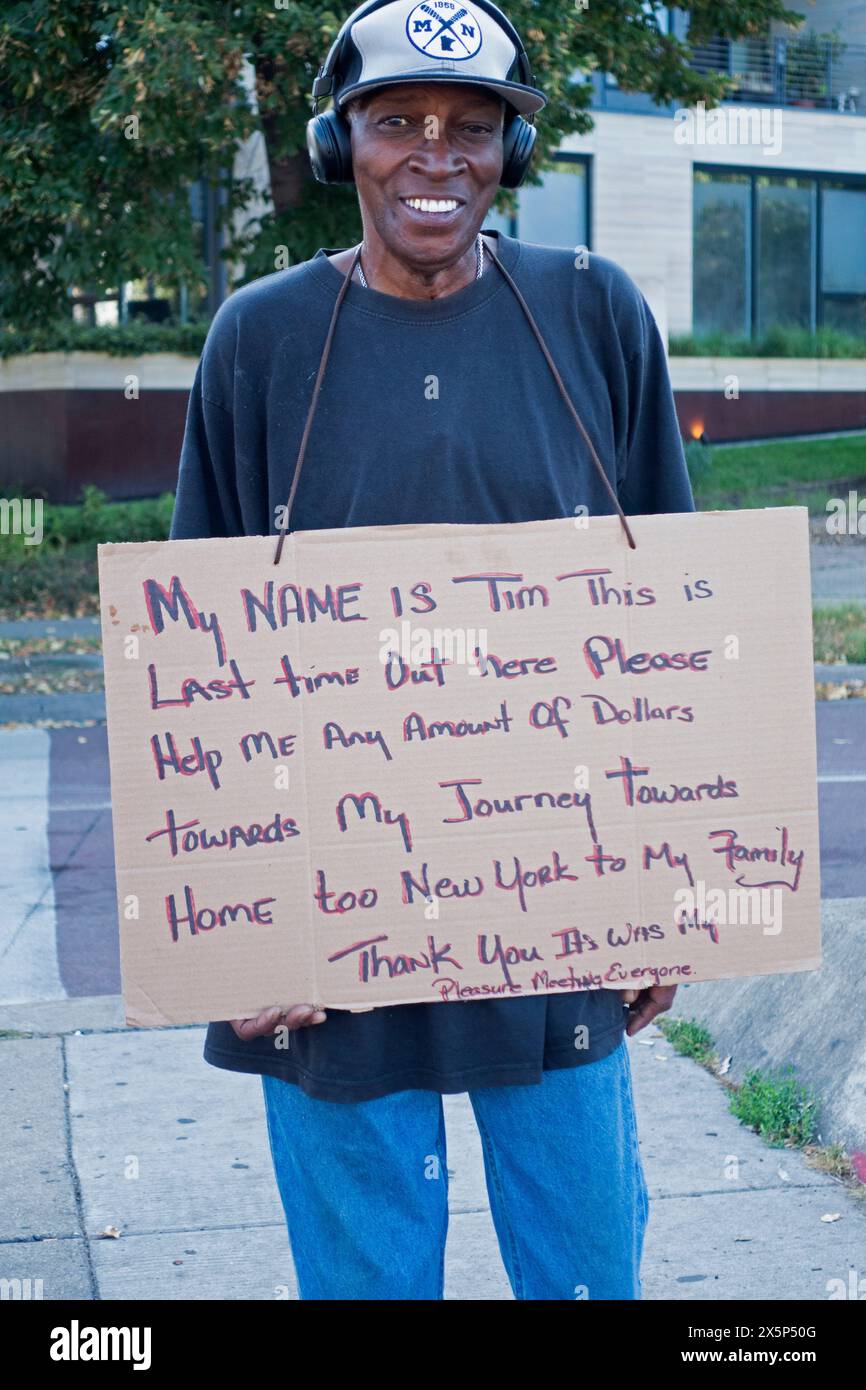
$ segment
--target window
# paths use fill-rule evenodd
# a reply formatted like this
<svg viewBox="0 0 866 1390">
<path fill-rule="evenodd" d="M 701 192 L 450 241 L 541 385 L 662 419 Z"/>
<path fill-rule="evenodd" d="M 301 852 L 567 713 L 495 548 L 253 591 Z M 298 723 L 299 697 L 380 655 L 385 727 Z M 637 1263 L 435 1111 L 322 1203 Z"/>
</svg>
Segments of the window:
<svg viewBox="0 0 866 1390">
<path fill-rule="evenodd" d="M 517 192 L 518 211 L 515 219 L 491 210 L 483 225 L 537 244 L 572 248 L 589 245 L 589 193 L 588 160 L 582 156 L 561 153 L 556 156 L 556 168 L 545 172 L 540 186 L 525 186 Z"/>
<path fill-rule="evenodd" d="M 815 180 L 760 176 L 755 179 L 757 199 L 756 250 L 757 299 L 755 318 L 755 330 L 759 336 L 776 325 L 811 330 L 815 325 L 814 275 L 816 220 L 815 212 L 816 192 Z"/>
<path fill-rule="evenodd" d="M 840 183 L 826 181 L 822 187 L 822 249 L 821 268 L 822 320 L 826 326 L 866 337 L 866 187 L 849 188 Z"/>
<path fill-rule="evenodd" d="M 711 175 L 696 172 L 694 190 L 694 212 L 693 331 L 700 335 L 713 333 L 746 334 L 750 333 L 751 299 L 748 269 L 751 259 L 750 181 L 748 175 L 734 174 Z"/>
<path fill-rule="evenodd" d="M 693 331 L 699 335 L 718 333 L 759 336 L 776 326 L 813 330 L 823 325 L 866 337 L 866 178 L 835 178 L 792 171 L 772 174 L 696 166 L 694 172 L 693 273 Z"/>
</svg>

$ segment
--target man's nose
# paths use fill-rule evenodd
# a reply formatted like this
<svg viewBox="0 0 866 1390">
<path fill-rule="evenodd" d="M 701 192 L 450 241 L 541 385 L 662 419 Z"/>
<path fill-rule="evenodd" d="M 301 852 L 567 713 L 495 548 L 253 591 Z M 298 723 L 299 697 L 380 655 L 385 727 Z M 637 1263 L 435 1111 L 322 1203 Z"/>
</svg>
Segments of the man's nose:
<svg viewBox="0 0 866 1390">
<path fill-rule="evenodd" d="M 409 162 L 410 168 L 434 178 L 451 176 L 466 167 L 466 158 L 453 137 L 449 138 L 441 126 L 438 136 L 431 138 L 423 136 L 413 150 Z"/>
</svg>

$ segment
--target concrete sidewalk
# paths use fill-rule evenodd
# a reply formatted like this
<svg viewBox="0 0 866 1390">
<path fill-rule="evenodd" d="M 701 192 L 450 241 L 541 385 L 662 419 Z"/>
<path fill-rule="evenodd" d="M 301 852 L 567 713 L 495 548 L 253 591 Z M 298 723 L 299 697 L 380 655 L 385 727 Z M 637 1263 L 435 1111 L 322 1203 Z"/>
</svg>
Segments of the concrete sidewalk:
<svg viewBox="0 0 866 1390">
<path fill-rule="evenodd" d="M 0 1007 L 0 1091 L 5 1119 L 0 1157 L 0 1279 L 42 1279 L 45 1299 L 270 1299 L 296 1296 L 281 1209 L 270 1165 L 259 1078 L 217 1071 L 202 1062 L 203 1029 L 125 1030 L 119 998 L 105 997 Z M 631 1042 L 642 1150 L 653 1202 L 643 1272 L 646 1298 L 689 1300 L 824 1300 L 830 1281 L 866 1276 L 866 1207 L 834 1179 L 812 1170 L 796 1152 L 770 1149 L 728 1114 L 726 1090 L 698 1065 L 676 1055 L 653 1027 Z M 446 1263 L 446 1297 L 457 1301 L 511 1298 L 491 1223 L 479 1141 L 466 1096 L 446 1097 L 452 1213 Z M 101 1236 L 108 1226 L 120 1229 L 120 1239 Z"/>
</svg>

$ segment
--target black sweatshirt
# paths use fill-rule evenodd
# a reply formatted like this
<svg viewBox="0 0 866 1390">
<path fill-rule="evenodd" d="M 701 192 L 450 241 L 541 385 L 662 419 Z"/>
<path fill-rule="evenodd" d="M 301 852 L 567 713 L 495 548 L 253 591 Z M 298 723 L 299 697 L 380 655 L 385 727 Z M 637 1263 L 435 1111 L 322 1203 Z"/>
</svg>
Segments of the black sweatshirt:
<svg viewBox="0 0 866 1390">
<path fill-rule="evenodd" d="M 291 518 L 292 530 L 416 523 L 513 522 L 615 511 L 520 307 L 498 268 L 487 257 L 483 278 L 434 301 L 397 298 L 352 282 L 343 302 Z M 340 248 L 327 248 L 303 263 L 245 286 L 223 303 L 210 329 L 190 397 L 171 538 L 191 538 L 274 533 L 288 493 L 326 332 L 343 276 L 326 258 Z M 357 1014 L 330 1009 L 327 1021 L 295 1032 L 284 1050 L 270 1038 L 241 1042 L 227 1022 L 210 1024 L 204 1058 L 217 1067 L 278 1076 L 321 1100 L 362 1101 L 413 1087 L 448 1092 L 539 1081 L 543 1070 L 590 1063 L 607 1055 L 621 1042 L 625 1014 L 618 990 L 600 990 L 569 995 L 393 1006 Z M 662 341 L 646 301 L 624 269 L 593 253 L 582 266 L 571 250 L 547 248 L 486 231 L 526 299 L 626 514 L 694 511 Z M 290 982 L 280 982 L 270 1003 L 293 1004 Z M 578 1046 L 580 1024 L 589 1029 L 589 1047 Z"/>
</svg>

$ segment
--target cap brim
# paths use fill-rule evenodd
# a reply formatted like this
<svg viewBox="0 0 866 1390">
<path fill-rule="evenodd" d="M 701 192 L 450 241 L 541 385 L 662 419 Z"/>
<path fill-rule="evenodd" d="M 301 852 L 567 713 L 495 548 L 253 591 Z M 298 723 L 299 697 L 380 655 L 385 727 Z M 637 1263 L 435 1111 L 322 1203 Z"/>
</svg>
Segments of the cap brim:
<svg viewBox="0 0 866 1390">
<path fill-rule="evenodd" d="M 335 99 L 335 104 L 339 109 L 349 100 L 365 92 L 388 86 L 442 81 L 482 87 L 499 95 L 522 115 L 531 115 L 542 109 L 547 103 L 546 97 L 538 90 L 524 85 L 503 80 L 487 80 L 473 76 L 464 76 L 450 72 L 431 72 L 429 68 L 353 84 L 341 90 Z"/>
</svg>

